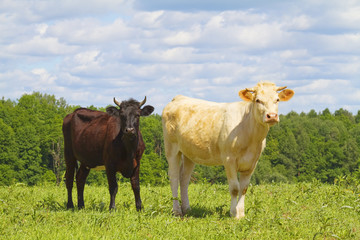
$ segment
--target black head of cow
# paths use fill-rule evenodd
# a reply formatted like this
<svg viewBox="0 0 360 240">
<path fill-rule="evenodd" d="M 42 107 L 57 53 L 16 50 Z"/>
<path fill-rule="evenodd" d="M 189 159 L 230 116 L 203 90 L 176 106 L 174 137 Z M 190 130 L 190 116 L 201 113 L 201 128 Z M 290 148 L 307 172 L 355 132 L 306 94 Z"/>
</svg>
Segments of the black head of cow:
<svg viewBox="0 0 360 240">
<path fill-rule="evenodd" d="M 140 116 L 147 116 L 151 114 L 154 110 L 154 106 L 147 105 L 142 108 L 146 101 L 146 95 L 144 99 L 141 103 L 133 99 L 130 99 L 126 101 L 118 102 L 114 97 L 114 103 L 120 108 L 112 107 L 108 107 L 106 110 L 108 114 L 115 117 L 119 117 L 121 121 L 121 130 L 124 134 L 124 136 L 132 137 L 136 137 L 139 129 L 139 122 Z"/>
</svg>

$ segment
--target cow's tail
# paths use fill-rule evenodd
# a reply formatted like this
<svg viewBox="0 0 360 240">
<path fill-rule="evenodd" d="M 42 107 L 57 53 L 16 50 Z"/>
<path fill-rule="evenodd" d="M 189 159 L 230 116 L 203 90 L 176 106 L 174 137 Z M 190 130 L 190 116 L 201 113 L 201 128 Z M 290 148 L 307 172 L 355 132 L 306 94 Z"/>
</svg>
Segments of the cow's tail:
<svg viewBox="0 0 360 240">
<path fill-rule="evenodd" d="M 172 135 L 173 133 L 176 129 L 175 117 L 171 114 L 167 112 L 164 112 L 162 118 L 163 130 L 165 131 L 166 129 L 167 134 Z"/>
<path fill-rule="evenodd" d="M 65 174 L 68 172 L 68 175 L 65 176 L 65 180 L 67 176 L 70 178 L 72 177 L 73 179 L 69 181 L 73 181 L 75 175 L 79 168 L 78 163 L 74 155 L 72 147 L 71 126 L 71 122 L 72 118 L 74 115 L 74 113 L 70 113 L 72 114 L 69 114 L 64 118 L 63 123 L 62 129 L 64 138 L 64 154 L 66 167 L 66 171 Z M 75 171 L 74 172 L 74 173 L 71 172 Z"/>
</svg>

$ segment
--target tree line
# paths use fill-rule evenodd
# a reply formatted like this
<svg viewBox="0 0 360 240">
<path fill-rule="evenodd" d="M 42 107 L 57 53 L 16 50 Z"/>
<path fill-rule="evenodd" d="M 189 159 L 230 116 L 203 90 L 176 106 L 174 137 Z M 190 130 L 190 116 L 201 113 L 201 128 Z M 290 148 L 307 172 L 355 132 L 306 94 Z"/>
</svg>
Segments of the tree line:
<svg viewBox="0 0 360 240">
<path fill-rule="evenodd" d="M 309 113 L 300 113 L 292 112 L 280 116 L 281 122 L 271 128 L 267 137 L 267 145 L 260 159 L 251 181 L 255 184 L 270 182 L 289 182 L 310 181 L 317 179 L 322 182 L 331 183 L 339 176 L 350 176 L 360 179 L 360 111 L 355 115 L 343 108 L 331 113 L 328 108 L 319 113 L 312 109 Z M 63 179 L 65 168 L 63 149 L 62 122 L 63 118 L 80 106 L 74 106 L 67 104 L 64 98 L 58 99 L 53 95 L 35 92 L 31 94 L 25 94 L 17 101 L 1 98 L 0 106 L 0 185 L 9 185 L 20 182 L 29 185 L 34 185 L 46 182 L 60 183 Z M 146 147 L 141 163 L 140 178 L 141 183 L 154 185 L 168 183 L 167 162 L 165 156 L 160 115 L 155 114 L 140 120 L 140 126 Z M 205 181 L 215 183 L 226 183 L 226 177 L 223 167 L 208 167 L 196 165 L 192 178 L 193 182 Z M 87 180 L 89 184 L 106 184 L 107 182 L 104 171 L 91 171 Z M 90 106 L 93 110 L 105 111 L 105 108 L 98 108 Z M 119 175 L 120 181 L 127 181 Z"/>
</svg>

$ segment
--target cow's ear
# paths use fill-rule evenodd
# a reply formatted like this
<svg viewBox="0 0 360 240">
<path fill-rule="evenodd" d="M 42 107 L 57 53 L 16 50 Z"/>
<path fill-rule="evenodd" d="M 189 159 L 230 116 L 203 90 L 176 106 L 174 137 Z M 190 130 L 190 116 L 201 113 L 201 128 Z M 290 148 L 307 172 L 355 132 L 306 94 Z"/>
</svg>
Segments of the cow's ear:
<svg viewBox="0 0 360 240">
<path fill-rule="evenodd" d="M 112 106 L 107 108 L 106 107 L 106 111 L 109 115 L 114 116 L 119 116 L 119 110 L 115 107 Z"/>
<path fill-rule="evenodd" d="M 252 101 L 253 99 L 253 94 L 246 89 L 239 91 L 239 94 L 240 98 L 244 100 L 245 101 Z"/>
<path fill-rule="evenodd" d="M 280 101 L 286 101 L 290 100 L 293 96 L 294 95 L 294 91 L 290 89 L 286 89 L 282 91 L 277 95 L 279 95 Z"/>
<path fill-rule="evenodd" d="M 154 110 L 154 107 L 149 105 L 147 105 L 141 109 L 141 116 L 147 116 L 151 114 Z"/>
</svg>

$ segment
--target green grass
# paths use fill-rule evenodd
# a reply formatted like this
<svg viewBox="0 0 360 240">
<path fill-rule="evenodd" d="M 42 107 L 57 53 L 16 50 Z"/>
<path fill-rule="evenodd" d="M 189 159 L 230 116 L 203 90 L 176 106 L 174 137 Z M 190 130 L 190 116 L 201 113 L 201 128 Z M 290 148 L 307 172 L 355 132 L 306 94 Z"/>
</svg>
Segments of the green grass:
<svg viewBox="0 0 360 240">
<path fill-rule="evenodd" d="M 246 199 L 246 217 L 239 221 L 229 217 L 229 210 L 230 198 L 227 185 L 191 184 L 189 188 L 190 203 L 192 207 L 191 212 L 184 218 L 174 217 L 171 213 L 172 204 L 170 187 L 141 186 L 141 193 L 144 209 L 141 213 L 136 212 L 133 194 L 129 183 L 120 184 L 116 201 L 117 211 L 108 213 L 109 197 L 107 187 L 85 186 L 85 210 L 66 210 L 66 187 L 44 186 L 29 187 L 21 185 L 0 188 L 0 239 L 208 239 L 360 239 L 360 195 L 359 186 L 350 186 L 345 184 L 327 185 L 315 182 L 311 183 L 284 184 L 273 184 L 254 186 L 249 188 Z"/>
</svg>

